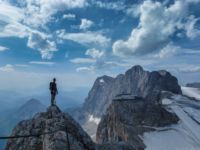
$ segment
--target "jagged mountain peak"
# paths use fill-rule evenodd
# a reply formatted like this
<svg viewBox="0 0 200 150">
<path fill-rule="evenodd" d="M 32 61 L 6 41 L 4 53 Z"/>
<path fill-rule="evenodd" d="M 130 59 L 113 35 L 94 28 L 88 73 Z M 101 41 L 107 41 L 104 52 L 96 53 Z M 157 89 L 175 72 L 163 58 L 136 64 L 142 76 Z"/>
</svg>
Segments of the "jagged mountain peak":
<svg viewBox="0 0 200 150">
<path fill-rule="evenodd" d="M 161 70 L 157 72 L 162 76 L 171 75 L 168 71 L 164 70 Z"/>
<path fill-rule="evenodd" d="M 160 74 L 161 76 L 165 76 L 170 75 L 171 76 L 170 72 L 169 72 L 166 70 L 152 71 L 152 72 L 144 70 L 142 66 L 138 65 L 136 65 L 126 71 L 125 74 L 126 75 L 130 74 L 143 73 L 148 73 L 146 74 L 153 73 Z"/>
<path fill-rule="evenodd" d="M 136 65 L 131 68 L 127 70 L 125 74 L 127 74 L 129 72 L 137 72 L 144 71 L 142 66 L 138 65 Z"/>
<path fill-rule="evenodd" d="M 108 83 L 113 81 L 114 79 L 115 78 L 105 75 L 102 76 L 97 78 L 95 82 L 95 84 Z"/>
<path fill-rule="evenodd" d="M 93 114 L 98 117 L 99 117 L 104 113 L 114 97 L 117 95 L 122 94 L 130 94 L 138 96 L 145 98 L 147 97 L 149 98 L 147 100 L 151 101 L 151 100 L 155 101 L 157 96 L 158 95 L 160 91 L 170 91 L 177 94 L 181 94 L 181 89 L 178 83 L 178 80 L 168 72 L 166 71 L 153 71 L 151 72 L 144 70 L 141 66 L 138 65 L 134 66 L 123 74 L 118 75 L 116 78 L 114 78 L 106 76 L 99 77 L 95 82 L 87 97 L 83 107 L 85 108 L 82 108 L 91 114 Z M 102 84 L 102 83 L 106 83 L 107 84 Z"/>
</svg>

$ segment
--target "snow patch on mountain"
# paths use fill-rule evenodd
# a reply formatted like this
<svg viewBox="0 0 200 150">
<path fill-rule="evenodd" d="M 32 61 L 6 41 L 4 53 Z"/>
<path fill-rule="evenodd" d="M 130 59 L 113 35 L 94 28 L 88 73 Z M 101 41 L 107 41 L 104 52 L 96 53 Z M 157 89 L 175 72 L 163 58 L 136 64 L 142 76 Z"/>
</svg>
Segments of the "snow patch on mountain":
<svg viewBox="0 0 200 150">
<path fill-rule="evenodd" d="M 162 101 L 163 106 L 164 105 L 168 105 L 173 103 L 172 102 L 170 99 L 166 98 L 165 97 Z"/>
<path fill-rule="evenodd" d="M 183 93 L 183 95 L 187 95 L 186 96 L 197 98 L 195 99 L 200 100 L 200 89 L 191 87 L 181 87 L 181 89 Z"/>
<path fill-rule="evenodd" d="M 200 102 L 198 101 L 193 100 L 181 95 L 175 95 L 168 99 L 166 98 L 165 97 L 162 101 L 163 106 L 170 111 L 174 112 L 179 118 L 180 120 L 178 124 L 173 126 L 165 127 L 165 129 L 160 128 L 153 132 L 148 132 L 144 133 L 142 137 L 143 141 L 146 146 L 146 150 L 158 149 L 167 150 L 172 149 L 170 150 L 185 149 L 199 149 L 200 145 Z M 184 88 L 184 93 L 188 93 L 190 94 L 192 93 L 198 95 L 197 91 L 193 90 L 190 89 L 192 88 Z"/>
<path fill-rule="evenodd" d="M 100 79 L 99 81 L 100 83 L 104 83 L 105 82 L 104 79 Z"/>
<path fill-rule="evenodd" d="M 162 131 L 149 132 L 144 134 L 143 139 L 144 142 L 146 146 L 147 146 L 145 150 L 178 150 L 185 149 L 183 150 L 190 149 L 197 149 L 199 146 L 199 144 L 195 142 L 189 137 L 188 137 L 187 133 L 184 133 L 184 131 L 182 127 L 182 124 L 175 126 L 170 129 Z"/>
<path fill-rule="evenodd" d="M 89 115 L 89 122 L 92 122 L 98 125 L 101 119 L 102 118 L 94 117 L 93 115 Z"/>
</svg>

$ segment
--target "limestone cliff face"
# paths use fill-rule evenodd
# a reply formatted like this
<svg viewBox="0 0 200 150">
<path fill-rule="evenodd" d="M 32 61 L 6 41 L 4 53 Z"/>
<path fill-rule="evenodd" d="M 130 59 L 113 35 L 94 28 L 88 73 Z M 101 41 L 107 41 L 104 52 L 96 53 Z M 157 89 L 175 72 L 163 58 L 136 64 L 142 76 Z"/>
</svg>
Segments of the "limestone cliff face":
<svg viewBox="0 0 200 150">
<path fill-rule="evenodd" d="M 83 130 L 78 123 L 77 123 L 67 114 L 61 112 L 57 106 L 47 108 L 47 112 L 41 113 L 36 114 L 32 119 L 28 120 L 22 121 L 14 128 L 11 136 L 22 135 L 32 135 L 31 137 L 25 138 L 10 139 L 7 143 L 4 150 L 68 150 L 68 146 L 69 146 L 71 150 L 91 150 L 95 149 L 95 145 L 87 134 Z"/>
<path fill-rule="evenodd" d="M 163 70 L 161 71 L 155 71 L 151 72 L 143 70 L 144 69 L 140 66 L 135 66 L 130 69 L 124 74 L 121 74 L 114 78 L 108 76 L 104 76 L 97 78 L 85 101 L 83 108 L 83 112 L 87 112 L 97 117 L 101 117 L 106 111 L 106 110 L 111 102 L 115 97 L 116 95 L 125 94 L 137 95 L 138 96 L 144 98 L 149 101 L 156 100 L 156 98 L 160 91 L 169 91 L 176 94 L 181 94 L 181 89 L 176 78 L 177 77 L 172 76 L 169 72 Z"/>
<path fill-rule="evenodd" d="M 97 130 L 96 139 L 99 144 L 107 143 L 111 142 L 124 142 L 128 145 L 132 145 L 132 149 L 138 149 L 136 150 L 144 149 L 145 147 L 144 143 L 140 137 L 143 133 L 149 131 L 153 131 L 155 127 L 162 127 L 173 124 L 178 122 L 178 118 L 176 115 L 169 112 L 159 105 L 158 105 L 147 103 L 145 99 L 139 97 L 129 96 L 131 97 L 126 96 L 124 97 L 122 96 L 112 101 L 111 105 L 108 108 L 105 115 L 102 118 Z"/>
</svg>

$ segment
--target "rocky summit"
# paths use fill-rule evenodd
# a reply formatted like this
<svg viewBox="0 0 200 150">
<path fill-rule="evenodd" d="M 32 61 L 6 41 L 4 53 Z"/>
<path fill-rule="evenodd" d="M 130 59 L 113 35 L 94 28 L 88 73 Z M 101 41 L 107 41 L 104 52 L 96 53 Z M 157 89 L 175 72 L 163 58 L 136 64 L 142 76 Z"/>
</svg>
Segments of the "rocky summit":
<svg viewBox="0 0 200 150">
<path fill-rule="evenodd" d="M 35 115 L 32 119 L 28 120 L 21 121 L 13 130 L 9 140 L 8 140 L 4 150 L 116 150 L 132 150 L 130 146 L 123 142 L 97 144 L 93 142 L 89 136 L 81 127 L 71 116 L 66 113 L 61 112 L 61 110 L 56 106 L 52 106 L 48 108 L 46 112 L 39 113 Z"/>
<path fill-rule="evenodd" d="M 181 94 L 181 87 L 179 86 L 177 78 L 173 76 L 168 72 L 164 70 L 158 71 L 153 71 L 151 72 L 143 70 L 142 66 L 137 65 L 128 70 L 125 74 L 121 74 L 114 78 L 108 76 L 104 76 L 97 78 L 84 103 L 83 108 L 84 112 L 87 112 L 97 117 L 101 117 L 106 111 L 106 110 L 114 98 L 118 95 L 125 95 L 123 94 L 135 95 L 144 98 L 150 102 L 156 100 L 156 97 L 159 95 L 160 91 L 169 91 L 176 94 Z"/>
<path fill-rule="evenodd" d="M 11 136 L 29 136 L 27 137 L 15 138 L 8 140 L 8 141 L 4 149 L 5 150 L 69 150 L 67 149 L 74 150 L 91 150 L 95 149 L 95 145 L 87 134 L 83 130 L 68 114 L 62 113 L 58 107 L 57 106 L 53 106 L 48 108 L 46 112 L 36 114 L 32 119 L 28 120 L 21 121 L 13 130 Z"/>
</svg>

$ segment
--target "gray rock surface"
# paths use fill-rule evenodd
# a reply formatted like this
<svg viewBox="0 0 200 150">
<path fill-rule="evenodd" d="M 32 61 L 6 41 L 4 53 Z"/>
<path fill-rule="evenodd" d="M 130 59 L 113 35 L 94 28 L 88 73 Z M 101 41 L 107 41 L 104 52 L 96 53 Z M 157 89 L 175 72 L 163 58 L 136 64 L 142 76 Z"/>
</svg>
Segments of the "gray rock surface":
<svg viewBox="0 0 200 150">
<path fill-rule="evenodd" d="M 155 127 L 162 127 L 170 125 L 178 122 L 178 118 L 176 115 L 169 112 L 164 109 L 161 105 L 157 104 L 157 105 L 149 103 L 148 104 L 144 98 L 134 97 L 134 99 L 132 95 L 129 99 L 126 95 L 125 98 L 118 98 L 112 101 L 111 105 L 108 108 L 105 115 L 103 115 L 103 116 L 100 123 L 99 123 L 96 135 L 96 139 L 97 143 L 102 144 L 112 142 L 110 143 L 125 142 L 133 147 L 133 149 L 138 149 L 136 150 L 144 149 L 145 147 L 141 138 L 139 137 L 145 132 L 150 131 L 154 131 Z"/>
<path fill-rule="evenodd" d="M 58 107 L 56 106 L 52 106 L 54 107 L 49 107 L 46 112 L 36 114 L 32 119 L 28 120 L 22 121 L 14 128 L 11 136 L 22 135 L 32 135 L 31 137 L 25 138 L 10 139 L 7 143 L 4 150 L 68 150 L 68 141 L 69 141 L 70 149 L 73 150 L 91 150 L 95 149 L 95 145 L 87 134 L 83 130 L 78 123 L 75 122 L 68 114 L 62 113 Z M 37 136 L 41 134 L 45 134 L 40 136 Z M 66 139 L 68 135 L 69 140 Z"/>
<path fill-rule="evenodd" d="M 187 87 L 200 88 L 200 82 L 195 82 L 191 83 L 187 83 L 186 85 Z"/>
<path fill-rule="evenodd" d="M 97 145 L 97 150 L 135 150 L 135 148 L 128 144 L 129 143 L 123 142 L 114 142 L 116 143 L 113 142 L 111 143 L 105 143 Z"/>
<path fill-rule="evenodd" d="M 181 89 L 176 78 L 177 77 L 172 76 L 169 72 L 163 70 L 159 71 L 155 71 L 151 72 L 143 70 L 144 69 L 140 66 L 135 66 L 130 69 L 124 74 L 121 74 L 114 78 L 108 76 L 104 76 L 97 78 L 95 82 L 86 99 L 82 109 L 84 113 L 80 113 L 83 114 L 86 112 L 95 116 L 100 117 L 106 112 L 106 110 L 111 102 L 115 97 L 116 95 L 123 94 L 129 94 L 138 96 L 144 98 L 150 102 L 156 100 L 158 95 L 160 91 L 169 91 L 176 94 L 181 94 Z"/>
<path fill-rule="evenodd" d="M 158 103 L 159 98 L 161 91 L 169 91 L 176 94 L 181 94 L 181 88 L 178 83 L 177 79 L 168 72 L 163 70 L 159 71 L 155 71 L 151 72 L 143 70 L 142 66 L 135 66 L 130 69 L 124 74 L 120 74 L 115 78 L 107 76 L 98 77 L 95 82 L 86 99 L 82 108 L 77 109 L 70 112 L 74 119 L 79 122 L 87 133 L 92 137 L 96 132 L 97 124 L 96 126 L 91 122 L 89 120 L 89 116 L 93 115 L 93 117 L 100 118 L 106 111 L 108 107 L 111 103 L 113 99 L 122 95 L 143 97 L 147 102 L 152 103 Z"/>
</svg>

